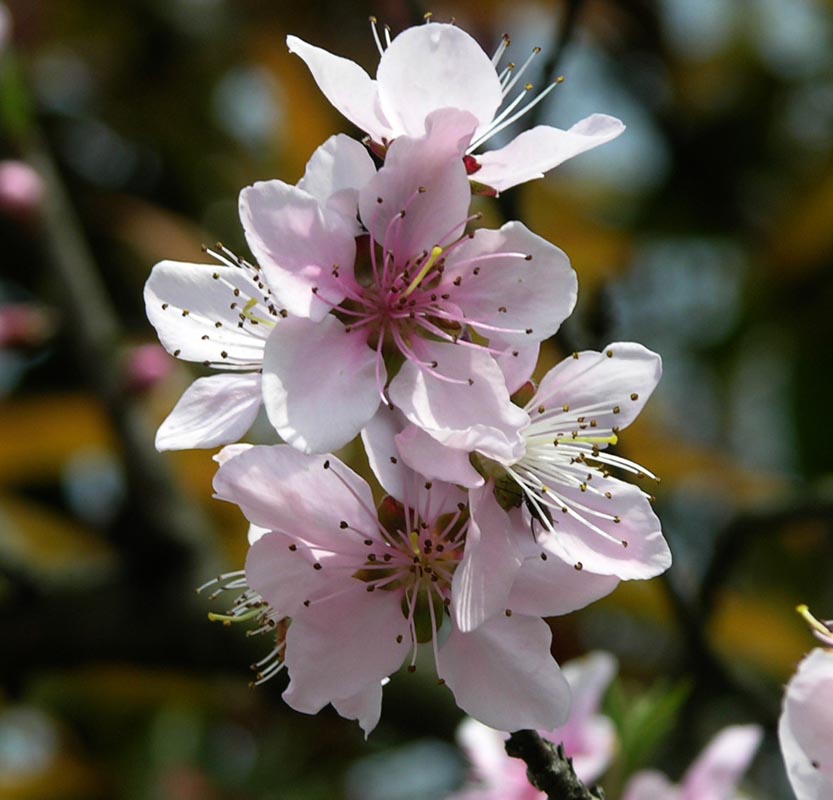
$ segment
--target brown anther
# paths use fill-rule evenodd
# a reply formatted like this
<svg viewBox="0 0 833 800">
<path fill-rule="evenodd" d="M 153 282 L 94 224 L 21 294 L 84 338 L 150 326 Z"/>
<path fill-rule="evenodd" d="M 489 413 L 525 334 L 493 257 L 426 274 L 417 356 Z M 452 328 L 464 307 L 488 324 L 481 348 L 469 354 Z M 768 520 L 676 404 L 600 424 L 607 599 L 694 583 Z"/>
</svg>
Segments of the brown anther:
<svg viewBox="0 0 833 800">
<path fill-rule="evenodd" d="M 349 525 L 347 521 L 342 520 L 341 522 L 340 520 L 339 527 L 342 529 L 346 529 L 350 526 Z"/>
<path fill-rule="evenodd" d="M 313 564 L 313 569 L 317 570 L 321 570 L 322 569 L 322 565 L 320 563 L 317 563 Z"/>
<path fill-rule="evenodd" d="M 578 571 L 584 570 L 583 569 L 583 563 L 579 561 L 575 563 L 574 568 Z"/>
<path fill-rule="evenodd" d="M 633 401 L 639 400 L 638 399 L 639 395 L 637 393 L 633 393 L 630 395 L 630 399 Z"/>
</svg>

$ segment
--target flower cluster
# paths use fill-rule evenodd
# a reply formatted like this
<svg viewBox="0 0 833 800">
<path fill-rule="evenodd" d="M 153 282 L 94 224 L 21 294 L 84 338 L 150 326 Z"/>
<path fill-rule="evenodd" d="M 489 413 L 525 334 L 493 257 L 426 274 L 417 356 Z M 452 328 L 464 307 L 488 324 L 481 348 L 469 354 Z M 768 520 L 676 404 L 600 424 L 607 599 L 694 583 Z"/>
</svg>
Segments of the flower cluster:
<svg viewBox="0 0 833 800">
<path fill-rule="evenodd" d="M 610 450 L 644 405 L 661 377 L 660 357 L 638 344 L 617 341 L 598 352 L 576 352 L 549 372 L 535 389 L 529 384 L 541 343 L 555 333 L 576 304 L 577 278 L 565 253 L 517 221 L 489 230 L 470 209 L 473 192 L 494 196 L 620 134 L 624 125 L 609 116 L 594 115 L 565 130 L 538 125 L 499 149 L 481 152 L 483 144 L 548 94 L 519 83 L 527 64 L 502 66 L 508 37 L 491 58 L 459 27 L 429 22 L 393 38 L 373 28 L 381 56 L 375 81 L 353 63 L 289 36 L 288 47 L 302 58 L 327 98 L 368 136 L 364 143 L 337 134 L 316 149 L 296 186 L 275 179 L 256 183 L 240 192 L 240 218 L 253 259 L 251 263 L 220 245 L 207 251 L 216 264 L 161 262 L 155 266 L 144 290 L 148 316 L 169 353 L 215 370 L 192 384 L 157 431 L 158 449 L 222 448 L 214 487 L 218 498 L 238 505 L 252 526 L 246 569 L 211 581 L 214 596 L 234 594 L 224 621 L 252 620 L 274 644 L 256 668 L 256 684 L 287 670 L 286 703 L 300 711 L 314 714 L 328 704 L 369 732 L 379 720 L 383 686 L 404 663 L 413 671 L 423 649 L 462 710 L 494 729 L 556 729 L 568 720 L 569 685 L 551 654 L 551 632 L 543 618 L 571 612 L 610 593 L 621 580 L 650 578 L 669 567 L 670 556 L 648 493 L 620 476 L 653 477 L 649 471 Z M 361 436 L 376 488 L 331 453 Z M 262 408 L 282 444 L 239 445 Z"/>
</svg>

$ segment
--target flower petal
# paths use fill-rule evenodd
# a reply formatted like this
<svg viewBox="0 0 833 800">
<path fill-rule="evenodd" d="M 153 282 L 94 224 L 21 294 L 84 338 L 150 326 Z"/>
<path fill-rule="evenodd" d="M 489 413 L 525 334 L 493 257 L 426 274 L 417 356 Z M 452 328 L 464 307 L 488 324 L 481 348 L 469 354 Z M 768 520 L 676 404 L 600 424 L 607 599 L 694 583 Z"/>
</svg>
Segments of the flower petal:
<svg viewBox="0 0 833 800">
<path fill-rule="evenodd" d="M 258 182 L 241 190 L 239 201 L 240 215 L 247 241 L 280 304 L 293 315 L 319 320 L 328 313 L 332 304 L 339 304 L 345 296 L 341 281 L 352 277 L 356 252 L 353 224 L 340 213 L 323 207 L 315 197 L 300 189 L 277 180 Z"/>
<path fill-rule="evenodd" d="M 267 306 L 271 299 L 254 283 L 246 270 L 218 265 L 163 261 L 154 266 L 144 289 L 146 313 L 166 350 L 184 360 L 199 362 L 221 362 L 231 367 L 258 364 L 262 361 L 264 342 L 270 329 L 263 325 L 252 325 L 250 320 L 240 319 L 240 312 L 251 298 Z"/>
<path fill-rule="evenodd" d="M 376 167 L 366 148 L 358 142 L 342 133 L 331 137 L 317 149 L 307 164 L 304 176 L 296 186 L 311 195 L 323 206 L 327 206 L 344 215 L 355 228 L 354 233 L 358 236 L 361 230 L 357 220 L 358 206 L 358 192 L 376 173 Z"/>
<path fill-rule="evenodd" d="M 409 360 L 405 362 L 389 388 L 390 398 L 410 422 L 420 427 L 443 445 L 469 452 L 476 450 L 503 463 L 512 463 L 524 453 L 524 443 L 520 431 L 528 422 L 528 416 L 523 410 L 512 404 L 499 367 L 487 353 L 460 345 L 423 341 L 419 343 L 421 358 L 437 362 L 436 371 L 445 377 L 438 377 Z"/>
<path fill-rule="evenodd" d="M 357 720 L 364 733 L 366 738 L 377 725 L 381 715 L 382 693 L 383 687 L 381 681 L 374 681 L 358 693 L 347 698 L 333 700 L 332 705 L 341 717 L 351 720 Z"/>
<path fill-rule="evenodd" d="M 401 459 L 413 470 L 420 474 L 468 488 L 473 488 L 483 485 L 485 479 L 471 466 L 468 451 L 446 447 L 417 426 L 408 424 L 395 440 Z"/>
<path fill-rule="evenodd" d="M 582 414 L 582 409 L 586 407 L 594 409 L 587 418 L 586 423 L 600 429 L 625 428 L 637 417 L 660 380 L 663 365 L 660 356 L 639 344 L 630 342 L 616 342 L 608 345 L 602 352 L 584 351 L 562 361 L 547 373 L 527 408 L 531 409 L 541 406 L 552 409 L 568 406 L 570 415 Z"/>
<path fill-rule="evenodd" d="M 533 179 L 540 178 L 547 172 L 570 158 L 614 139 L 624 131 L 625 126 L 619 119 L 603 114 L 593 114 L 577 123 L 567 130 L 541 125 L 520 134 L 503 148 L 477 155 L 477 160 L 481 167 L 477 172 L 475 178 L 477 182 L 491 187 L 499 192 Z"/>
<path fill-rule="evenodd" d="M 763 739 L 763 730 L 759 725 L 729 726 L 718 733 L 687 771 L 682 781 L 682 788 L 686 797 L 695 798 L 699 800 L 721 800 L 733 796 L 743 775 L 751 763 Z"/>
<path fill-rule="evenodd" d="M 671 564 L 671 554 L 648 498 L 638 487 L 613 478 L 604 478 L 596 473 L 584 492 L 577 487 L 560 486 L 551 493 L 558 503 L 559 499 L 570 509 L 569 513 L 551 512 L 555 532 L 539 538 L 541 546 L 571 564 L 579 565 L 593 573 L 616 576 L 622 580 L 645 579 L 656 576 L 666 570 Z"/>
<path fill-rule="evenodd" d="M 490 122 L 502 100 L 500 83 L 490 59 L 472 37 L 454 25 L 433 23 L 408 28 L 396 37 L 381 58 L 377 74 L 380 102 L 385 114 L 398 134 L 419 135 L 424 131 L 425 119 L 434 110 L 446 108 L 460 109 L 470 112 L 480 124 Z"/>
<path fill-rule="evenodd" d="M 536 367 L 540 350 L 540 343 L 537 342 L 529 345 L 516 347 L 510 346 L 500 355 L 494 356 L 503 373 L 506 385 L 511 396 L 530 380 Z"/>
<path fill-rule="evenodd" d="M 492 483 L 470 492 L 471 523 L 467 533 L 464 555 L 454 574 L 452 584 L 452 603 L 455 622 L 460 631 L 467 633 L 477 628 L 490 618 L 505 611 L 512 586 L 521 564 L 521 558 L 510 534 L 509 516 L 496 502 Z"/>
<path fill-rule="evenodd" d="M 359 538 L 354 544 L 352 531 L 342 530 L 340 523 L 347 520 L 353 529 L 376 531 L 377 525 L 372 496 L 368 484 L 334 456 L 307 456 L 286 445 L 270 446 L 254 446 L 221 464 L 213 483 L 216 497 L 239 505 L 244 515 L 253 524 L 338 551 L 355 549 L 356 553 L 365 553 Z"/>
<path fill-rule="evenodd" d="M 516 615 L 509 617 L 498 615 L 468 634 L 454 628 L 438 655 L 438 672 L 453 692 L 458 706 L 469 714 L 485 724 L 500 730 L 512 731 L 526 728 L 550 730 L 564 723 L 568 715 L 570 700 L 568 684 L 550 653 L 551 631 L 541 619 Z"/>
<path fill-rule="evenodd" d="M 779 740 L 790 783 L 798 800 L 822 800 L 833 796 L 833 653 L 817 648 L 805 657 L 787 687 L 782 714 L 779 723 Z"/>
<path fill-rule="evenodd" d="M 471 326 L 496 345 L 525 345 L 551 337 L 572 311 L 577 297 L 577 278 L 565 253 L 530 231 L 520 222 L 508 222 L 498 230 L 477 230 L 474 237 L 461 243 L 448 257 L 443 282 L 451 285 L 451 300 L 461 308 Z"/>
<path fill-rule="evenodd" d="M 371 418 L 379 405 L 381 395 L 376 383 L 376 353 L 366 345 L 365 331 L 348 332 L 335 317 L 328 315 L 318 323 L 293 317 L 281 321 L 268 341 L 264 355 L 263 378 L 264 404 L 271 423 L 286 442 L 305 452 L 322 453 L 339 448 L 351 440 Z"/>
<path fill-rule="evenodd" d="M 376 82 L 356 63 L 309 44 L 294 36 L 288 36 L 286 41 L 289 51 L 299 56 L 307 65 L 324 96 L 348 119 L 378 142 L 395 136 L 380 107 Z"/>
<path fill-rule="evenodd" d="M 257 373 L 225 373 L 196 379 L 184 393 L 174 408 L 158 429 L 155 442 L 158 451 L 208 448 L 237 441 L 247 432 L 255 420 L 261 404 L 261 376 Z"/>
<path fill-rule="evenodd" d="M 624 789 L 622 800 L 684 800 L 679 790 L 671 784 L 665 775 L 655 770 L 642 770 L 633 775 Z"/>
<path fill-rule="evenodd" d="M 370 683 L 377 683 L 397 670 L 407 656 L 411 643 L 407 621 L 401 610 L 399 593 L 386 591 L 368 592 L 362 581 L 354 580 L 355 588 L 302 609 L 292 621 L 287 634 L 285 662 L 292 682 L 282 696 L 290 706 L 301 712 L 314 714 L 329 702 L 347 699 L 367 689 Z"/>
<path fill-rule="evenodd" d="M 462 111 L 448 109 L 430 115 L 426 122 L 426 134 L 417 138 L 400 137 L 389 148 L 384 165 L 377 174 L 360 192 L 360 217 L 375 241 L 394 254 L 398 268 L 404 267 L 406 261 L 424 252 L 430 253 L 434 246 L 446 246 L 461 236 L 466 224 L 472 195 L 462 158 L 465 145 L 476 123 L 474 117 Z"/>
</svg>

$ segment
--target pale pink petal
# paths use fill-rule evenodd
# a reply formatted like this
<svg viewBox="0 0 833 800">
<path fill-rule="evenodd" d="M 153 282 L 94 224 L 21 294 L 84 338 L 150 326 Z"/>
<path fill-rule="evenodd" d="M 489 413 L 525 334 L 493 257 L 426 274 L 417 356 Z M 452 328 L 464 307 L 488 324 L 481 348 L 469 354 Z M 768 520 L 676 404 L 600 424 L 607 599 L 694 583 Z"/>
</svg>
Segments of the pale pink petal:
<svg viewBox="0 0 833 800">
<path fill-rule="evenodd" d="M 398 669 L 408 654 L 411 644 L 407 621 L 402 611 L 399 592 L 367 592 L 362 581 L 354 580 L 355 588 L 330 599 L 311 603 L 294 617 L 288 631 L 285 662 L 292 682 L 282 696 L 290 706 L 301 712 L 314 714 L 333 700 L 345 700 L 365 690 L 370 682 L 379 682 Z"/>
<path fill-rule="evenodd" d="M 542 547 L 572 564 L 582 566 L 591 572 L 618 577 L 624 580 L 651 578 L 665 571 L 671 565 L 671 553 L 662 535 L 659 519 L 654 514 L 649 499 L 637 486 L 595 474 L 587 484 L 587 491 L 561 484 L 557 489 L 557 494 L 571 510 L 568 514 L 555 510 L 551 511 L 554 533 L 539 537 Z"/>
<path fill-rule="evenodd" d="M 570 719 L 567 727 L 571 727 L 576 723 L 584 723 L 598 713 L 605 693 L 616 674 L 618 666 L 615 658 L 609 653 L 602 651 L 595 651 L 583 657 L 572 660 L 562 666 L 562 670 L 571 688 L 572 700 Z"/>
<path fill-rule="evenodd" d="M 390 398 L 410 422 L 420 427 L 444 445 L 467 452 L 478 451 L 503 463 L 512 463 L 522 456 L 525 444 L 519 431 L 528 423 L 528 416 L 523 410 L 512 404 L 499 366 L 487 353 L 460 345 L 422 341 L 420 345 L 420 357 L 437 362 L 436 371 L 458 382 L 449 382 L 421 368 L 412 361 L 406 361 L 389 387 Z"/>
<path fill-rule="evenodd" d="M 463 450 L 446 447 L 420 428 L 414 425 L 408 424 L 395 440 L 400 457 L 410 468 L 420 474 L 468 488 L 473 488 L 483 485 L 484 479 L 471 465 L 469 453 Z"/>
<path fill-rule="evenodd" d="M 294 36 L 288 36 L 286 41 L 290 52 L 296 54 L 306 63 L 323 94 L 344 116 L 377 141 L 395 136 L 380 107 L 376 82 L 357 64 L 347 59 L 336 56 L 323 49 L 313 46 Z"/>
<path fill-rule="evenodd" d="M 494 357 L 503 372 L 506 385 L 511 396 L 530 380 L 537 364 L 540 348 L 540 343 L 536 343 L 518 347 L 510 346 L 500 355 Z"/>
<path fill-rule="evenodd" d="M 381 715 L 382 693 L 382 682 L 374 681 L 358 693 L 347 698 L 333 700 L 332 705 L 341 717 L 351 720 L 356 720 L 364 732 L 366 738 L 377 725 Z"/>
<path fill-rule="evenodd" d="M 468 111 L 481 123 L 490 122 L 502 100 L 500 83 L 490 59 L 473 38 L 454 25 L 437 23 L 412 27 L 397 36 L 381 58 L 377 74 L 379 97 L 386 116 L 397 131 L 411 135 L 421 135 L 426 117 L 435 109 L 452 108 Z"/>
<path fill-rule="evenodd" d="M 366 148 L 358 142 L 342 133 L 331 137 L 317 149 L 307 164 L 304 176 L 296 186 L 311 195 L 321 204 L 337 211 L 345 216 L 355 227 L 354 233 L 358 235 L 361 229 L 356 218 L 358 211 L 358 192 L 376 173 L 376 167 Z"/>
<path fill-rule="evenodd" d="M 661 357 L 639 344 L 630 342 L 616 342 L 610 344 L 600 352 L 582 351 L 575 357 L 565 359 L 546 374 L 529 406 L 529 410 L 543 405 L 548 409 L 555 409 L 567 405 L 572 418 L 585 407 L 597 407 L 586 418 L 589 425 L 595 420 L 599 429 L 616 427 L 622 430 L 633 421 L 642 409 L 658 383 L 662 373 Z"/>
<path fill-rule="evenodd" d="M 461 235 L 467 221 L 471 192 L 462 158 L 466 142 L 477 121 L 465 112 L 449 109 L 431 114 L 426 121 L 426 134 L 418 138 L 400 137 L 390 146 L 383 166 L 376 175 L 360 192 L 360 217 L 376 242 L 397 254 L 399 268 L 404 267 L 405 261 L 423 252 L 430 253 L 434 246 L 447 246 Z"/>
<path fill-rule="evenodd" d="M 566 721 L 569 709 L 569 687 L 550 652 L 551 631 L 543 620 L 519 615 L 498 615 L 468 634 L 454 628 L 439 653 L 438 672 L 453 692 L 458 706 L 483 723 L 500 730 L 514 731 L 521 729 L 552 729 Z"/>
<path fill-rule="evenodd" d="M 276 327 L 266 346 L 263 365 L 263 400 L 270 421 L 284 441 L 305 452 L 323 453 L 339 448 L 355 437 L 376 411 L 381 397 L 376 382 L 376 353 L 366 345 L 366 333 L 362 330 L 348 333 L 340 322 L 331 314 L 317 323 L 305 319 L 287 318 Z"/>
<path fill-rule="evenodd" d="M 623 793 L 622 800 L 683 800 L 680 791 L 670 783 L 666 776 L 655 770 L 644 770 L 634 774 L 627 784 Z"/>
<path fill-rule="evenodd" d="M 155 265 L 145 286 L 144 295 L 147 316 L 167 351 L 184 360 L 236 367 L 261 363 L 265 341 L 270 327 L 246 322 L 239 328 L 241 310 L 252 299 L 268 306 L 269 296 L 249 278 L 249 273 L 242 269 L 219 265 L 164 261 Z"/>
<path fill-rule="evenodd" d="M 265 534 L 271 532 L 267 529 L 250 523 L 247 535 L 247 540 L 251 546 L 253 545 L 262 538 Z"/>
<path fill-rule="evenodd" d="M 533 179 L 540 178 L 547 172 L 570 158 L 614 139 L 624 131 L 625 126 L 619 119 L 603 114 L 593 114 L 577 123 L 567 130 L 541 125 L 520 134 L 503 148 L 476 155 L 477 160 L 481 167 L 473 177 L 477 182 L 491 187 L 499 192 Z"/>
<path fill-rule="evenodd" d="M 261 404 L 261 375 L 256 373 L 225 373 L 196 379 L 189 387 L 157 431 L 155 444 L 158 451 L 198 448 L 209 448 L 236 441 L 246 433 L 254 422 Z"/>
<path fill-rule="evenodd" d="M 833 652 L 817 648 L 804 659 L 787 687 L 782 714 L 779 723 L 779 740 L 789 779 L 798 800 L 825 800 L 833 796 Z"/>
<path fill-rule="evenodd" d="M 763 736 L 763 729 L 758 725 L 729 726 L 717 734 L 687 771 L 680 783 L 684 800 L 730 800 L 734 795 L 742 777 L 751 763 L 761 743 Z"/>
<path fill-rule="evenodd" d="M 485 621 L 507 609 L 509 594 L 521 563 L 521 558 L 510 534 L 510 525 L 508 515 L 497 503 L 494 494 L 494 487 L 491 483 L 469 493 L 471 501 L 471 521 L 466 538 L 464 555 L 454 574 L 452 584 L 452 603 L 455 622 L 460 631 L 467 633 L 481 626 Z"/>
<path fill-rule="evenodd" d="M 319 320 L 330 311 L 332 305 L 341 302 L 345 296 L 341 281 L 351 279 L 355 257 L 354 227 L 340 212 L 324 208 L 316 198 L 298 188 L 276 180 L 257 182 L 241 191 L 239 201 L 240 216 L 249 246 L 258 261 L 279 304 L 293 315 Z"/>
<path fill-rule="evenodd" d="M 545 560 L 541 558 L 542 550 L 533 538 L 530 521 L 517 522 L 521 516 L 517 511 L 510 515 L 514 525 L 514 540 L 523 560 L 506 605 L 516 613 L 544 617 L 562 615 L 579 609 L 607 595 L 615 589 L 619 582 L 618 576 L 600 575 L 575 569 L 574 562 L 568 563 L 550 552 Z M 535 522 L 536 532 L 539 525 Z"/>
<path fill-rule="evenodd" d="M 456 738 L 474 768 L 476 778 L 496 789 L 501 787 L 503 777 L 510 767 L 511 762 L 505 751 L 506 733 L 494 729 L 468 716 L 459 726 L 456 733 Z M 516 759 L 520 765 L 524 763 Z"/>
<path fill-rule="evenodd" d="M 371 469 L 385 492 L 400 502 L 404 502 L 406 486 L 410 486 L 413 480 L 413 471 L 402 458 L 395 439 L 396 435 L 401 432 L 408 423 L 399 411 L 391 408 L 386 404 L 380 404 L 376 413 L 361 431 L 361 436 Z"/>
<path fill-rule="evenodd" d="M 474 236 L 457 247 L 447 258 L 444 282 L 454 284 L 449 290 L 452 301 L 460 307 L 473 328 L 488 338 L 494 346 L 507 345 L 523 346 L 551 337 L 572 311 L 577 297 L 577 277 L 563 251 L 528 230 L 522 223 L 513 221 L 496 230 L 477 230 Z"/>
<path fill-rule="evenodd" d="M 270 531 L 261 536 L 250 548 L 247 556 L 245 569 L 248 586 L 266 601 L 277 617 L 294 617 L 303 607 L 303 603 L 318 594 L 335 591 L 340 588 L 351 588 L 352 577 L 340 571 L 334 579 L 326 564 L 318 569 L 313 566 L 321 562 L 309 547 L 299 544 L 295 536 L 288 536 L 278 532 Z M 303 522 L 295 526 L 300 535 L 304 534 Z"/>
<path fill-rule="evenodd" d="M 238 505 L 251 523 L 275 531 L 283 532 L 303 540 L 328 546 L 330 550 L 364 552 L 360 541 L 354 542 L 354 529 L 376 531 L 377 523 L 372 495 L 365 481 L 333 456 L 307 456 L 286 445 L 255 446 L 222 463 L 214 479 L 215 496 Z M 342 530 L 341 521 L 348 522 L 352 530 Z"/>
<path fill-rule="evenodd" d="M 219 466 L 229 460 L 252 448 L 254 445 L 246 443 L 235 443 L 226 446 L 212 456 L 212 458 Z"/>
<path fill-rule="evenodd" d="M 586 784 L 594 783 L 608 769 L 615 755 L 617 743 L 616 730 L 611 720 L 602 716 L 597 716 L 585 722 L 584 737 L 584 749 L 566 750 L 568 756 L 572 757 L 575 771 L 578 777 Z"/>
</svg>

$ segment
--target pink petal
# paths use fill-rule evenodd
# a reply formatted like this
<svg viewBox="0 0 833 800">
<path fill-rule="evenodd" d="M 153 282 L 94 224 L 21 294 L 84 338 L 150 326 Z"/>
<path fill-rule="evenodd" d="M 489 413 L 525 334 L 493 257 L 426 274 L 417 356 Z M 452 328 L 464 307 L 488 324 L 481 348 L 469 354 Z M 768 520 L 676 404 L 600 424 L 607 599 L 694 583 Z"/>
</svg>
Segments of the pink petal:
<svg viewBox="0 0 833 800">
<path fill-rule="evenodd" d="M 347 521 L 352 529 L 376 531 L 377 523 L 372 495 L 366 482 L 334 456 L 307 456 L 286 445 L 255 446 L 222 463 L 214 479 L 215 497 L 237 504 L 250 522 L 273 531 L 282 532 L 331 550 L 365 553 L 360 540 L 354 532 L 342 529 L 341 522 Z"/>
<path fill-rule="evenodd" d="M 434 23 L 409 28 L 397 36 L 382 56 L 377 73 L 379 97 L 385 114 L 399 134 L 419 135 L 424 131 L 425 119 L 434 109 L 453 108 L 468 111 L 481 123 L 491 122 L 502 98 L 500 83 L 490 59 L 471 37 L 455 25 Z"/>
<path fill-rule="evenodd" d="M 412 484 L 414 472 L 404 461 L 395 440 L 396 435 L 402 431 L 407 423 L 399 411 L 392 409 L 386 404 L 380 404 L 376 413 L 362 430 L 361 436 L 371 469 L 385 492 L 400 502 L 404 502 L 406 487 Z"/>
<path fill-rule="evenodd" d="M 503 373 L 505 382 L 510 395 L 515 393 L 530 380 L 537 364 L 541 344 L 537 342 L 529 345 L 516 347 L 510 346 L 500 355 L 494 357 Z"/>
<path fill-rule="evenodd" d="M 743 775 L 751 763 L 761 743 L 763 736 L 763 729 L 758 725 L 729 726 L 718 733 L 688 770 L 681 783 L 684 800 L 725 800 L 733 796 Z"/>
<path fill-rule="evenodd" d="M 497 503 L 494 496 L 494 487 L 491 483 L 481 488 L 471 491 L 471 522 L 467 535 L 464 555 L 454 574 L 452 584 L 452 601 L 455 623 L 461 632 L 466 633 L 472 631 L 497 614 L 503 613 L 508 606 L 509 594 L 521 563 L 521 558 L 510 536 L 509 518 L 506 513 Z"/>
<path fill-rule="evenodd" d="M 303 713 L 316 713 L 329 702 L 347 699 L 365 690 L 371 682 L 379 682 L 397 670 L 407 656 L 411 643 L 407 622 L 402 612 L 399 593 L 385 591 L 367 592 L 362 581 L 354 580 L 355 588 L 330 599 L 314 602 L 294 617 L 288 631 L 285 662 L 292 682 L 282 696 L 290 706 Z"/>
<path fill-rule="evenodd" d="M 327 99 L 348 119 L 378 142 L 395 136 L 379 104 L 377 85 L 359 65 L 347 59 L 336 56 L 323 49 L 315 47 L 294 36 L 288 36 L 286 41 L 290 52 L 298 55 L 307 65 L 320 89 Z"/>
<path fill-rule="evenodd" d="M 426 121 L 426 134 L 418 138 L 400 137 L 390 146 L 383 166 L 376 175 L 360 192 L 360 217 L 376 241 L 395 254 L 398 267 L 404 267 L 406 261 L 417 256 L 424 251 L 430 253 L 434 246 L 447 246 L 461 235 L 467 221 L 471 192 L 462 158 L 466 142 L 477 121 L 465 112 L 448 109 L 431 114 Z"/>
<path fill-rule="evenodd" d="M 515 523 L 514 540 L 523 560 L 506 605 L 516 613 L 544 617 L 562 615 L 579 609 L 609 594 L 618 586 L 619 580 L 616 576 L 594 574 L 588 571 L 575 569 L 574 562 L 567 563 L 555 555 L 549 554 L 546 560 L 541 559 L 541 548 L 534 540 L 529 522 Z M 521 514 L 512 514 L 513 521 L 521 518 Z"/>
<path fill-rule="evenodd" d="M 577 123 L 567 130 L 541 125 L 520 134 L 504 148 L 476 155 L 481 168 L 474 176 L 477 182 L 491 187 L 499 192 L 532 179 L 541 178 L 547 172 L 570 158 L 614 139 L 624 131 L 625 126 L 619 119 L 603 114 L 594 114 Z"/>
<path fill-rule="evenodd" d="M 366 335 L 363 329 L 348 333 L 335 317 L 328 315 L 318 323 L 296 318 L 283 319 L 268 340 L 264 355 L 263 370 L 263 400 L 271 423 L 284 440 L 303 451 L 321 453 L 339 448 L 355 437 L 376 411 L 381 397 L 376 381 L 376 353 L 366 345 Z"/>
<path fill-rule="evenodd" d="M 420 357 L 437 362 L 437 372 L 458 382 L 448 382 L 407 360 L 389 387 L 390 398 L 410 422 L 420 427 L 443 445 L 468 452 L 478 451 L 503 463 L 512 463 L 522 456 L 525 446 L 520 430 L 528 424 L 528 416 L 523 410 L 512 404 L 499 367 L 487 353 L 460 345 L 424 341 L 420 343 Z"/>
<path fill-rule="evenodd" d="M 356 218 L 358 211 L 358 192 L 376 173 L 376 167 L 366 148 L 358 142 L 343 134 L 339 134 L 331 137 L 317 149 L 307 164 L 304 176 L 296 186 L 311 195 L 323 206 L 327 206 L 344 215 L 355 228 L 354 232 L 356 236 L 361 232 Z"/>
<path fill-rule="evenodd" d="M 475 236 L 459 245 L 447 259 L 444 283 L 450 285 L 451 300 L 461 308 L 469 322 L 494 345 L 528 346 L 531 342 L 539 342 L 553 335 L 573 309 L 577 296 L 577 280 L 568 258 L 561 250 L 530 231 L 521 222 L 508 222 L 499 230 L 477 230 Z M 459 288 L 453 285 L 455 280 L 460 281 Z"/>
<path fill-rule="evenodd" d="M 583 733 L 584 741 L 584 747 L 580 749 L 566 749 L 567 755 L 572 758 L 575 771 L 578 777 L 586 784 L 594 783 L 608 769 L 615 755 L 617 744 L 616 730 L 611 720 L 602 716 L 596 716 L 586 722 Z M 554 741 L 559 741 L 557 735 Z"/>
<path fill-rule="evenodd" d="M 626 786 L 621 800 L 683 800 L 681 793 L 662 773 L 652 770 L 643 770 L 633 775 Z"/>
<path fill-rule="evenodd" d="M 509 617 L 499 614 L 468 634 L 454 628 L 439 653 L 438 672 L 453 692 L 458 706 L 483 723 L 500 730 L 512 731 L 526 728 L 553 729 L 567 720 L 570 700 L 568 684 L 550 653 L 551 631 L 541 619 L 516 615 Z"/>
<path fill-rule="evenodd" d="M 590 572 L 618 577 L 624 580 L 651 578 L 665 571 L 671 565 L 671 553 L 662 535 L 659 520 L 653 512 L 649 499 L 638 487 L 613 478 L 604 478 L 596 473 L 588 484 L 588 490 L 583 492 L 578 488 L 559 486 L 557 492 L 569 505 L 582 504 L 587 510 L 578 510 L 581 520 L 570 513 L 560 513 L 555 509 L 551 515 L 556 532 L 540 537 L 541 546 L 571 564 L 580 564 Z M 619 522 L 599 515 L 619 517 Z"/>
<path fill-rule="evenodd" d="M 196 379 L 189 387 L 157 431 L 155 444 L 158 451 L 198 448 L 209 448 L 236 441 L 245 435 L 255 420 L 261 404 L 261 376 L 257 373 L 225 373 Z"/>
<path fill-rule="evenodd" d="M 416 426 L 408 424 L 396 437 L 396 445 L 402 460 L 413 470 L 420 474 L 468 488 L 473 488 L 484 485 L 484 478 L 472 467 L 468 452 L 447 447 Z"/>
<path fill-rule="evenodd" d="M 364 733 L 366 738 L 377 725 L 381 715 L 382 693 L 382 682 L 374 681 L 358 693 L 348 698 L 333 700 L 332 705 L 341 717 L 351 720 L 357 720 Z"/>
<path fill-rule="evenodd" d="M 281 306 L 294 315 L 318 320 L 327 314 L 333 304 L 339 304 L 345 296 L 341 281 L 352 277 L 356 252 L 353 226 L 340 212 L 324 208 L 316 198 L 298 188 L 276 180 L 255 183 L 241 191 L 239 201 L 240 215 L 248 243 Z M 333 273 L 336 265 L 340 270 L 338 278 Z"/>
<path fill-rule="evenodd" d="M 833 653 L 817 648 L 805 657 L 787 687 L 782 714 L 779 723 L 779 739 L 790 782 L 798 800 L 825 800 L 833 796 Z"/>
<path fill-rule="evenodd" d="M 257 299 L 261 304 L 271 302 L 266 294 L 253 283 L 245 270 L 219 265 L 164 261 L 155 265 L 145 286 L 144 295 L 147 316 L 166 350 L 184 360 L 199 362 L 222 362 L 233 366 L 237 364 L 259 364 L 263 356 L 264 341 L 269 332 L 269 327 L 246 324 L 242 330 L 239 326 L 241 310 L 251 298 Z"/>
</svg>

